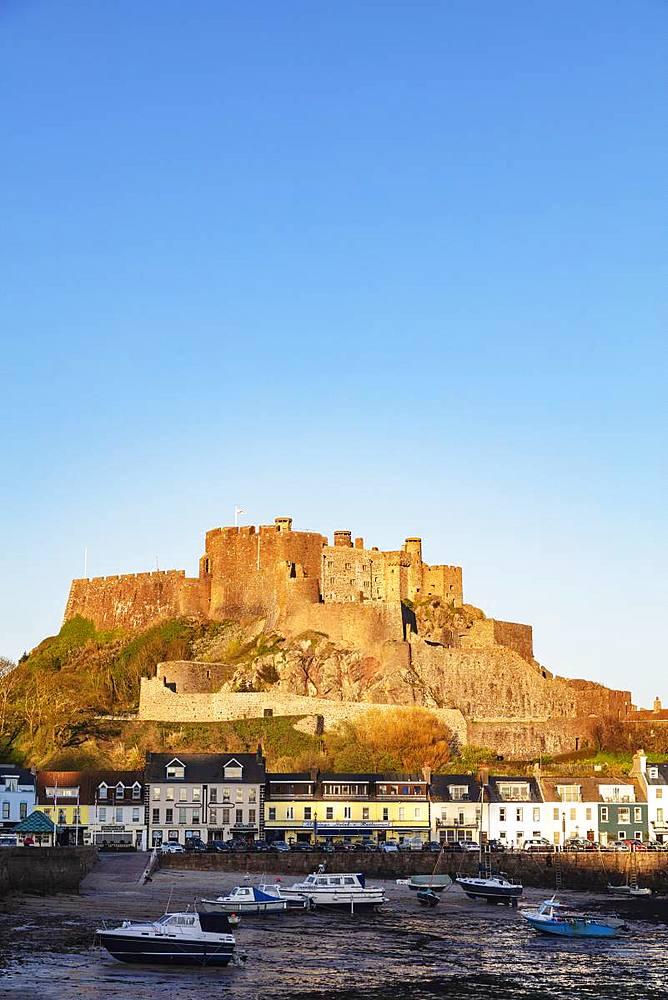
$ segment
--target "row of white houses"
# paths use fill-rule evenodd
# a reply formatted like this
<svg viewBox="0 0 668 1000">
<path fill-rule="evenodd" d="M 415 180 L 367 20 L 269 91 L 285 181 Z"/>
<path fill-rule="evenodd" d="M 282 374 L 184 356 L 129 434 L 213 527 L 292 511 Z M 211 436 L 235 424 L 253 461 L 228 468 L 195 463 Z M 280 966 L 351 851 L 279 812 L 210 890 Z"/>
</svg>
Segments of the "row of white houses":
<svg viewBox="0 0 668 1000">
<path fill-rule="evenodd" d="M 298 839 L 324 838 L 330 825 L 339 839 L 349 827 L 354 840 L 363 837 L 366 824 L 373 840 L 394 837 L 405 803 L 376 802 L 377 792 L 370 792 L 367 807 L 345 775 L 326 792 L 327 804 L 320 807 L 318 827 L 313 824 L 319 808 L 314 784 L 294 774 L 295 784 L 288 783 L 289 774 L 281 776 L 280 794 L 260 754 L 151 754 L 143 771 L 32 771 L 0 763 L 0 831 L 9 832 L 37 808 L 56 825 L 61 843 L 126 844 L 145 849 L 168 842 L 185 844 L 188 839 L 225 840 L 235 837 L 249 840 L 287 834 L 279 829 L 282 808 Z M 605 846 L 617 840 L 668 841 L 668 764 L 651 764 L 642 750 L 637 752 L 629 776 L 614 778 L 595 772 L 586 776 L 544 775 L 537 766 L 531 775 L 495 776 L 483 769 L 476 775 L 423 775 L 420 805 L 416 797 L 409 810 L 414 834 L 433 841 L 496 840 L 519 850 L 530 840 L 545 839 L 558 847 L 571 838 L 589 839 Z M 313 786 L 302 795 L 301 786 Z"/>
</svg>

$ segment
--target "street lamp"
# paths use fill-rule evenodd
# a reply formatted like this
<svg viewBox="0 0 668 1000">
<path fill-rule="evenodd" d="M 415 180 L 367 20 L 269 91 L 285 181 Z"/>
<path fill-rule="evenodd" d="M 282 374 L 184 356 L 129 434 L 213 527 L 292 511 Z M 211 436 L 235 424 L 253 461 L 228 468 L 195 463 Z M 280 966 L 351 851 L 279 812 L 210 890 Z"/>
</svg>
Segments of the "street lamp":
<svg viewBox="0 0 668 1000">
<path fill-rule="evenodd" d="M 314 846 L 317 847 L 318 839 L 318 819 L 317 812 L 314 812 Z"/>
</svg>

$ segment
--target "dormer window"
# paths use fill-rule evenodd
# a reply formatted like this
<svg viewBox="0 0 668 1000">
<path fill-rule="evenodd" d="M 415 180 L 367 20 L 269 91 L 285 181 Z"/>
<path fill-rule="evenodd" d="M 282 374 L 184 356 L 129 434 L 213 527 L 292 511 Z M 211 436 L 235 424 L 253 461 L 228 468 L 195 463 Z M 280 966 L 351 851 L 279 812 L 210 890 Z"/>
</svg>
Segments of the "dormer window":
<svg viewBox="0 0 668 1000">
<path fill-rule="evenodd" d="M 224 765 L 223 771 L 225 780 L 241 780 L 243 776 L 243 769 L 241 764 L 235 759 L 232 759 Z"/>
<path fill-rule="evenodd" d="M 658 767 L 654 766 L 650 766 L 649 769 L 649 777 L 654 780 L 658 779 L 659 776 Z"/>
<path fill-rule="evenodd" d="M 132 787 L 132 796 L 133 800 L 141 800 L 141 786 L 139 782 L 135 782 Z"/>
<path fill-rule="evenodd" d="M 107 797 L 108 786 L 104 783 L 100 783 L 98 790 L 98 798 L 102 799 L 106 799 Z"/>
<path fill-rule="evenodd" d="M 468 786 L 456 785 L 452 785 L 448 787 L 451 799 L 455 801 L 460 801 L 464 800 L 467 796 L 468 790 Z"/>
<path fill-rule="evenodd" d="M 5 776 L 4 782 L 6 791 L 11 792 L 18 792 L 18 777 L 14 776 Z"/>
<path fill-rule="evenodd" d="M 185 766 L 181 761 L 175 758 L 166 765 L 166 775 L 167 779 L 179 779 L 183 780 L 185 776 Z"/>
<path fill-rule="evenodd" d="M 116 787 L 115 791 L 115 795 L 116 799 L 123 799 L 125 790 L 123 784 L 119 782 Z"/>
</svg>

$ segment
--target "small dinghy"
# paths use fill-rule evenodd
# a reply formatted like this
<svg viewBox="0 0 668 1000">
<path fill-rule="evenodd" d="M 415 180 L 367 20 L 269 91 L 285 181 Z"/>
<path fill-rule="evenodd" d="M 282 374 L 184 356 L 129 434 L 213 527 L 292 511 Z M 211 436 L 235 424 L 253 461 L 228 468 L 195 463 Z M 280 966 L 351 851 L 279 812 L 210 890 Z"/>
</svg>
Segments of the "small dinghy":
<svg viewBox="0 0 668 1000">
<path fill-rule="evenodd" d="M 429 888 L 417 889 L 417 894 L 416 894 L 418 902 L 423 906 L 433 908 L 440 902 L 438 894 Z"/>
<path fill-rule="evenodd" d="M 414 891 L 419 891 L 424 889 L 428 889 L 434 892 L 441 892 L 452 884 L 452 878 L 447 874 L 428 874 L 426 875 L 413 875 L 408 881 L 408 888 Z"/>
<path fill-rule="evenodd" d="M 622 920 L 611 918 L 607 919 L 584 914 L 574 914 L 563 912 L 562 905 L 554 897 L 543 902 L 537 911 L 527 911 L 522 914 L 532 928 L 542 933 L 571 938 L 590 937 L 607 938 L 614 937 L 624 925 Z"/>
<path fill-rule="evenodd" d="M 233 934 L 204 928 L 196 912 L 178 912 L 164 915 L 156 921 L 144 922 L 124 921 L 121 926 L 113 929 L 98 929 L 97 935 L 101 943 L 114 958 L 122 962 L 142 964 L 171 964 L 197 966 L 226 966 L 234 959 L 236 942 Z"/>
<path fill-rule="evenodd" d="M 652 895 L 652 889 L 631 884 L 613 885 L 608 884 L 607 888 L 610 893 L 627 898 L 632 897 L 647 897 Z"/>
</svg>

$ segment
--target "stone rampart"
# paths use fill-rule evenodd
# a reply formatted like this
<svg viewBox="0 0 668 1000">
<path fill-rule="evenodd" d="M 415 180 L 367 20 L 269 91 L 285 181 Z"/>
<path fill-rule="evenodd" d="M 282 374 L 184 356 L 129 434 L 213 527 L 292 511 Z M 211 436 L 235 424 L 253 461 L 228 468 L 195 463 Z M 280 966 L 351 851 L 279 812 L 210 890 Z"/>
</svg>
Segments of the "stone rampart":
<svg viewBox="0 0 668 1000">
<path fill-rule="evenodd" d="M 371 655 L 378 654 L 386 641 L 401 641 L 405 637 L 401 602 L 357 603 L 306 604 L 294 609 L 281 623 L 281 629 L 289 638 L 308 631 L 323 632 L 333 641 L 346 647 L 363 650 Z"/>
<path fill-rule="evenodd" d="M 222 872 L 270 872 L 290 876 L 312 873 L 321 862 L 330 873 L 350 871 L 351 856 L 345 853 L 331 854 L 316 851 L 286 853 L 179 854 L 159 856 L 161 868 Z M 629 855 L 592 852 L 564 852 L 559 855 L 563 888 L 576 890 L 605 891 L 609 882 L 622 884 L 627 876 Z M 397 854 L 371 853 L 355 853 L 354 868 L 372 878 L 391 879 L 407 877 L 413 874 L 431 874 L 436 862 L 435 855 L 420 852 L 401 852 Z M 517 878 L 526 886 L 555 890 L 555 855 L 514 852 L 493 856 L 512 880 Z M 639 882 L 657 892 L 666 892 L 668 888 L 668 857 L 659 853 L 638 853 L 636 857 Z M 446 854 L 439 861 L 439 871 L 465 875 L 477 874 L 478 855 Z M 640 902 L 634 899 L 633 906 L 638 907 Z"/>
<path fill-rule="evenodd" d="M 185 571 L 170 570 L 117 576 L 100 577 L 89 579 L 77 579 L 72 582 L 65 615 L 66 621 L 78 614 L 90 620 L 100 629 L 126 628 L 132 630 L 144 628 L 159 621 L 174 617 L 206 614 L 208 606 L 208 585 L 206 581 L 185 577 Z"/>
<path fill-rule="evenodd" d="M 361 714 L 373 708 L 388 712 L 394 710 L 394 705 L 368 702 L 356 703 L 293 695 L 272 691 L 243 693 L 222 691 L 206 694 L 197 693 L 179 694 L 166 687 L 163 677 L 142 678 L 138 718 L 147 721 L 178 722 L 220 722 L 243 718 L 262 718 L 268 709 L 276 716 L 322 716 L 327 727 L 357 718 Z M 467 742 L 467 726 L 460 711 L 448 709 L 432 710 L 457 736 L 462 743 Z"/>
<path fill-rule="evenodd" d="M 92 847 L 63 848 L 3 848 L 0 852 L 0 897 L 12 893 L 29 893 L 43 895 L 52 895 L 60 893 L 77 893 L 81 882 L 87 873 L 91 870 L 97 859 L 97 849 Z"/>
</svg>

